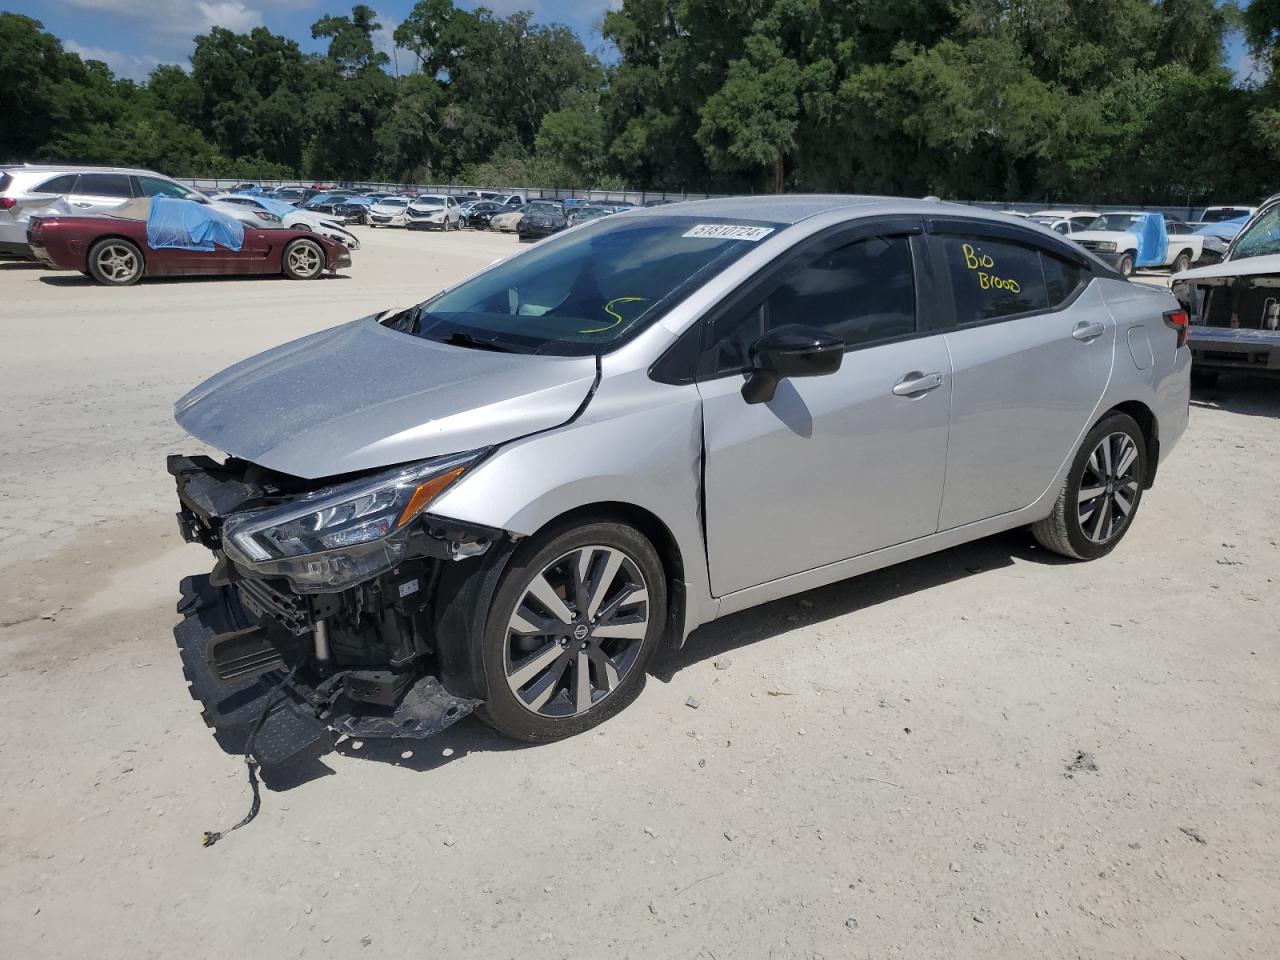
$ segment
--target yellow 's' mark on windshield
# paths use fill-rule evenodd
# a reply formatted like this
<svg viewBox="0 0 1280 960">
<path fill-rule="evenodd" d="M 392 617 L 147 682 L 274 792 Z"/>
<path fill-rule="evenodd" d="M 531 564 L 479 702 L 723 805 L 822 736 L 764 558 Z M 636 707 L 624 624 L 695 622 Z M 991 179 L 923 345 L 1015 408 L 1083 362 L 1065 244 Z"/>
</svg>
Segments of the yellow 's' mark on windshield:
<svg viewBox="0 0 1280 960">
<path fill-rule="evenodd" d="M 604 307 L 605 312 L 614 318 L 613 322 L 601 327 L 583 329 L 578 331 L 581 334 L 590 334 L 604 332 L 614 328 L 623 322 L 624 318 L 612 308 L 617 304 L 635 302 L 642 302 L 646 298 L 632 297 L 618 297 L 606 303 Z"/>
</svg>

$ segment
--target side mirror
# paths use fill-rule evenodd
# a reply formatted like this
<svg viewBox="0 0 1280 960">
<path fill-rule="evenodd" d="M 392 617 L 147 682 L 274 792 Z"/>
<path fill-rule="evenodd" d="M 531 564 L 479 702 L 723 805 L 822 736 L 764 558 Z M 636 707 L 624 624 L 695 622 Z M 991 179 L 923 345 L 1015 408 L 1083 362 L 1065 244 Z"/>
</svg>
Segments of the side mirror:
<svg viewBox="0 0 1280 960">
<path fill-rule="evenodd" d="M 844 353 L 844 341 L 823 331 L 801 325 L 786 325 L 770 331 L 759 338 L 750 348 L 751 371 L 741 390 L 745 402 L 753 404 L 767 402 L 773 399 L 778 382 L 783 378 L 818 376 L 834 373 L 840 368 Z"/>
</svg>

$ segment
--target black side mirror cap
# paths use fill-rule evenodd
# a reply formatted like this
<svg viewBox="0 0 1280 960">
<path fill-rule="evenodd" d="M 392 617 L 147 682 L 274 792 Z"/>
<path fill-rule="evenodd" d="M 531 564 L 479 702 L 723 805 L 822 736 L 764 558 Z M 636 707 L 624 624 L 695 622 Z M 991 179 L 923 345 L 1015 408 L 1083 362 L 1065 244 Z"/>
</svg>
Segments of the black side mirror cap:
<svg viewBox="0 0 1280 960">
<path fill-rule="evenodd" d="M 742 388 L 742 395 L 745 401 L 752 404 L 769 402 L 773 399 L 778 382 L 783 378 L 821 376 L 836 372 L 842 364 L 845 346 L 843 339 L 818 329 L 797 324 L 781 326 L 762 335 L 750 348 L 751 371 Z"/>
</svg>

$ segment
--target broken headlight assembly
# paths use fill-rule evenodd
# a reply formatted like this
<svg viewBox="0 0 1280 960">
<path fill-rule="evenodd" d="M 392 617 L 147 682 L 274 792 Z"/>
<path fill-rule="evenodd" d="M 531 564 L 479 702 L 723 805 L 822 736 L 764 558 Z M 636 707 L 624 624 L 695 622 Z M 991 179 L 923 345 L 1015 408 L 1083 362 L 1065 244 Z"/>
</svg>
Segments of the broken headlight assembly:
<svg viewBox="0 0 1280 960">
<path fill-rule="evenodd" d="M 227 517 L 222 530 L 223 549 L 231 560 L 262 575 L 285 577 L 297 593 L 334 593 L 387 571 L 404 559 L 415 520 L 435 498 L 467 472 L 486 451 L 478 450 L 426 460 L 356 480 L 319 489 L 277 506 L 240 512 Z"/>
</svg>

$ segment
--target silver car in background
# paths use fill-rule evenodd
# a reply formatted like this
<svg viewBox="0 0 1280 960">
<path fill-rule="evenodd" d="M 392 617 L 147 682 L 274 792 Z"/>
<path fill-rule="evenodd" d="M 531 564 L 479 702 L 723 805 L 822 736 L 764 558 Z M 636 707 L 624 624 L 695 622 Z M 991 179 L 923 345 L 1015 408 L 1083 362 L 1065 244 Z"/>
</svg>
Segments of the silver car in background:
<svg viewBox="0 0 1280 960">
<path fill-rule="evenodd" d="M 426 737 L 473 711 L 506 735 L 537 743 L 579 733 L 612 716 L 639 694 L 652 656 L 718 616 L 1024 525 L 1045 547 L 1076 560 L 1103 557 L 1123 539 L 1163 460 L 1188 424 L 1187 316 L 1167 290 L 1131 283 L 1059 235 L 1016 218 L 932 201 L 802 196 L 704 201 L 633 211 L 569 229 L 406 310 L 373 315 L 265 352 L 214 376 L 177 402 L 178 424 L 229 458 L 171 456 L 184 535 L 214 552 L 214 573 L 184 579 L 176 635 L 189 682 L 223 745 L 272 764 L 329 749 L 335 735 Z"/>
</svg>

